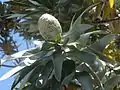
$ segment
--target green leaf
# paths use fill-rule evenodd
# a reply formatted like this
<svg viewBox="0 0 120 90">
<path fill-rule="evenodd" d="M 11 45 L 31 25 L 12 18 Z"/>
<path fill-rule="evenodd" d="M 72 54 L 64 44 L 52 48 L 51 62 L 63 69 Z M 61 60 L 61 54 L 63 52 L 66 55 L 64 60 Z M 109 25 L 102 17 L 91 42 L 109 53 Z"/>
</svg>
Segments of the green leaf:
<svg viewBox="0 0 120 90">
<path fill-rule="evenodd" d="M 116 75 L 118 76 L 115 76 L 111 78 L 104 83 L 104 86 L 105 90 L 113 90 L 113 87 L 119 83 L 120 81 L 120 75 Z"/>
<path fill-rule="evenodd" d="M 81 24 L 77 23 L 71 28 L 73 29 L 69 31 L 70 33 L 79 32 L 79 34 L 83 33 L 84 31 L 89 29 L 93 27 L 92 25 L 88 24 Z"/>
<path fill-rule="evenodd" d="M 96 60 L 96 56 L 93 54 L 89 52 L 86 51 L 81 51 L 79 50 L 73 46 L 73 47 L 69 47 L 71 51 L 67 52 L 67 56 L 68 58 L 73 58 L 73 59 L 76 58 L 78 61 L 79 64 L 83 62 L 87 63 L 89 65 L 92 67 L 94 64 Z M 73 57 L 75 57 L 73 58 Z M 76 61 L 76 60 L 75 60 Z"/>
<path fill-rule="evenodd" d="M 114 3 L 115 5 L 115 0 L 109 0 L 110 9 L 111 7 L 113 10 Z"/>
<path fill-rule="evenodd" d="M 52 48 L 53 48 L 53 43 L 48 42 L 44 42 L 42 46 L 41 50 L 48 50 Z"/>
<path fill-rule="evenodd" d="M 36 66 L 28 79 L 28 82 L 33 83 L 39 78 L 39 74 L 41 74 L 45 66 L 46 65 L 42 65 L 38 64 L 40 65 Z M 46 63 L 47 63 L 47 62 L 46 61 Z"/>
<path fill-rule="evenodd" d="M 66 0 L 59 0 L 60 5 L 62 3 L 64 3 L 68 1 Z"/>
<path fill-rule="evenodd" d="M 54 50 L 50 50 L 44 51 L 45 50 L 41 51 L 43 50 L 40 51 L 36 53 L 30 57 L 29 56 L 30 61 L 29 59 L 28 62 L 32 62 L 32 60 L 38 60 L 42 59 L 43 61 L 44 58 L 49 59 L 50 57 L 50 55 L 51 57 L 54 52 Z"/>
<path fill-rule="evenodd" d="M 77 41 L 79 43 L 79 47 L 82 48 L 82 47 L 86 47 L 88 42 L 89 42 L 90 38 L 89 40 L 91 34 L 106 34 L 108 33 L 101 31 L 103 30 L 97 30 L 99 31 L 94 31 L 86 33 L 81 34 L 80 37 Z"/>
<path fill-rule="evenodd" d="M 5 11 L 4 5 L 0 2 L 0 15 L 3 15 Z"/>
<path fill-rule="evenodd" d="M 74 71 L 73 73 L 70 74 L 64 78 L 61 85 L 68 85 L 73 79 L 75 75 Z"/>
<path fill-rule="evenodd" d="M 95 65 L 96 70 L 97 74 L 101 81 L 104 77 L 106 72 L 106 63 L 103 61 L 99 59 L 97 59 Z"/>
<path fill-rule="evenodd" d="M 43 58 L 48 52 L 49 51 L 40 51 L 34 54 L 34 55 L 29 58 L 32 60 L 38 60 L 39 58 L 39 60 Z"/>
<path fill-rule="evenodd" d="M 65 37 L 68 38 L 69 38 L 69 42 L 73 42 L 79 39 L 80 38 L 80 34 L 93 27 L 92 25 L 86 24 L 81 24 L 77 23 L 73 25 L 72 28 L 73 29 L 70 29 Z"/>
<path fill-rule="evenodd" d="M 30 74 L 32 70 L 36 67 L 37 67 L 37 64 L 39 64 L 38 61 L 36 62 L 30 66 L 28 67 L 26 67 L 20 71 L 20 72 L 16 78 L 12 85 L 11 90 L 24 78 L 29 72 Z"/>
<path fill-rule="evenodd" d="M 33 59 L 35 60 L 31 60 L 30 58 L 25 58 L 25 60 L 23 60 L 23 61 L 26 66 L 30 66 L 32 64 L 37 60 Z"/>
<path fill-rule="evenodd" d="M 69 31 L 70 30 L 73 28 L 73 25 L 76 14 L 72 17 L 72 19 L 70 25 Z"/>
<path fill-rule="evenodd" d="M 43 90 L 39 88 L 36 88 L 34 84 L 33 83 L 32 85 L 28 85 L 23 88 L 22 90 Z M 18 90 L 20 90 L 19 88 Z"/>
<path fill-rule="evenodd" d="M 30 77 L 34 70 L 31 71 L 27 74 L 26 75 L 21 81 L 17 81 L 20 82 L 20 87 L 18 88 L 22 89 L 24 87 L 26 87 L 24 86 L 28 84 L 28 81 Z M 22 74 L 19 76 L 20 78 Z M 14 86 L 15 87 L 17 84 Z M 17 77 L 17 78 L 18 78 L 18 77 Z"/>
<path fill-rule="evenodd" d="M 88 74 L 91 74 L 94 79 L 94 82 L 96 82 L 98 88 L 99 87 L 102 89 L 100 90 L 104 90 L 103 84 L 102 83 L 96 72 L 93 70 L 95 68 L 91 68 L 88 64 L 84 63 L 82 64 L 81 64 L 77 67 L 79 71 L 82 71 L 80 72 L 85 71 L 90 73 Z"/>
<path fill-rule="evenodd" d="M 40 88 L 41 88 L 45 86 L 47 82 L 49 77 L 51 74 L 53 69 L 53 65 L 52 61 L 49 61 L 45 66 L 39 75 L 38 79 L 37 77 L 36 86 Z"/>
<path fill-rule="evenodd" d="M 41 48 L 40 47 L 36 47 L 34 48 L 29 49 L 21 51 L 20 51 L 14 54 L 6 56 L 1 59 L 1 64 L 6 63 L 4 62 L 11 61 L 17 59 L 23 59 L 28 58 L 35 60 L 38 58 L 41 58 L 42 56 L 47 54 L 47 52 L 50 53 L 47 51 L 41 51 Z M 35 59 L 33 59 L 33 58 L 34 58 Z"/>
<path fill-rule="evenodd" d="M 24 56 L 24 54 L 29 50 L 24 50 L 19 52 L 18 52 L 14 54 L 6 56 L 1 59 L 1 64 L 3 64 L 5 62 L 17 59 L 22 58 L 26 58 L 31 56 L 33 56 L 29 54 Z M 30 48 L 30 50 L 31 50 L 31 49 Z"/>
<path fill-rule="evenodd" d="M 80 37 L 77 35 L 79 35 L 84 32 L 84 31 L 93 27 L 92 25 L 86 24 L 81 24 L 81 20 L 83 15 L 97 5 L 101 3 L 96 3 L 94 4 L 93 4 L 83 11 L 80 15 L 75 21 L 73 25 L 74 26 L 70 26 L 73 28 L 70 28 L 69 33 L 68 31 L 67 38 L 73 39 L 70 41 L 73 42 L 75 40 L 77 40 L 75 39 Z M 78 34 L 77 34 L 79 29 L 79 32 L 80 30 L 79 34 Z M 69 36 L 70 34 L 71 38 Z M 77 33 L 76 31 L 77 29 Z M 74 31 L 74 35 L 73 34 Z M 72 34 L 73 36 L 71 36 Z M 75 36 L 76 35 L 78 36 Z"/>
<path fill-rule="evenodd" d="M 114 71 L 116 74 L 120 74 L 120 66 L 116 66 L 118 67 L 114 67 Z"/>
<path fill-rule="evenodd" d="M 33 12 L 33 10 L 28 12 L 27 13 L 24 17 L 21 18 L 25 18 L 25 17 L 29 19 L 29 17 L 32 17 L 33 16 L 34 18 L 35 14 L 41 15 L 43 11 L 44 13 L 48 11 L 49 9 L 45 7 L 40 7 L 39 9 L 35 9 Z M 37 17 L 39 17 L 38 15 Z"/>
<path fill-rule="evenodd" d="M 62 66 L 64 59 L 65 59 L 61 52 L 55 52 L 53 55 L 53 60 L 52 58 L 54 67 L 55 73 L 55 77 L 59 82 L 61 79 Z"/>
<path fill-rule="evenodd" d="M 96 72 L 94 72 L 90 66 L 86 66 L 90 69 L 88 71 L 90 72 L 93 77 L 95 82 L 96 82 L 98 88 L 99 86 L 100 90 L 105 90 L 103 86 L 102 81 L 100 81 L 104 78 L 100 79 Z"/>
<path fill-rule="evenodd" d="M 28 67 L 28 68 L 26 68 L 26 70 L 24 70 L 19 74 L 21 78 L 20 87 L 22 90 L 25 87 L 25 84 L 27 84 L 27 83 L 32 83 L 32 84 L 35 83 L 35 81 L 39 78 L 39 75 L 44 67 L 44 66 L 40 65 L 37 66 L 35 65 L 34 69 L 32 69 L 32 67 Z M 23 79 L 22 76 L 25 76 Z M 24 71 L 28 71 L 24 73 Z M 19 78 L 19 81 L 20 81 L 20 78 Z M 27 73 L 26 75 L 24 74 Z M 17 85 L 17 82 L 16 85 Z M 31 70 L 30 69 L 31 68 Z M 28 69 L 29 69 L 29 70 Z M 28 72 L 29 71 L 29 72 Z M 18 78 L 18 77 L 17 77 Z M 15 82 L 15 81 L 14 82 Z"/>
<path fill-rule="evenodd" d="M 34 5 L 39 6 L 40 4 L 34 0 L 27 0 Z"/>
<path fill-rule="evenodd" d="M 11 1 L 5 1 L 7 2 L 3 2 L 8 4 L 11 5 L 17 5 L 15 6 L 19 5 L 18 6 L 26 7 L 30 7 L 30 5 L 26 3 L 17 2 Z"/>
<path fill-rule="evenodd" d="M 4 80 L 12 76 L 17 73 L 25 67 L 24 65 L 20 65 L 22 66 L 18 66 L 12 69 L 5 74 L 1 77 L 0 76 L 0 81 Z"/>
<path fill-rule="evenodd" d="M 80 15 L 76 20 L 74 23 L 76 24 L 77 23 L 81 23 L 82 18 L 85 13 L 88 12 L 96 6 L 102 3 L 100 2 L 93 4 L 86 8 Z"/>
<path fill-rule="evenodd" d="M 95 54 L 102 60 L 106 61 L 107 62 L 108 61 L 106 57 L 103 55 L 103 51 L 109 42 L 115 39 L 115 36 L 111 34 L 109 35 L 107 35 L 103 37 L 103 38 L 96 42 L 91 45 L 84 50 L 86 50 Z"/>
<path fill-rule="evenodd" d="M 61 90 L 60 87 L 61 89 L 61 84 L 54 78 L 56 77 L 53 77 L 51 83 L 52 81 L 51 86 L 51 90 Z"/>
<path fill-rule="evenodd" d="M 106 46 L 110 41 L 115 39 L 115 36 L 113 35 L 107 35 L 105 36 L 101 39 L 90 46 L 92 48 L 97 51 L 98 51 L 102 53 Z"/>
<path fill-rule="evenodd" d="M 38 47 L 27 49 L 23 56 L 25 56 L 31 54 L 35 54 L 41 51 L 41 46 L 38 46 Z"/>
<path fill-rule="evenodd" d="M 28 14 L 10 14 L 10 16 L 6 18 L 9 18 L 7 19 L 14 18 L 19 18 L 17 17 L 21 18 L 27 15 Z"/>
<path fill-rule="evenodd" d="M 88 72 L 82 71 L 84 72 L 81 72 L 77 73 L 76 77 L 77 79 L 84 89 L 85 90 L 93 90 L 93 81 L 91 77 Z"/>
<path fill-rule="evenodd" d="M 35 45 L 40 47 L 41 49 L 42 47 L 45 42 L 43 41 L 36 40 L 32 40 L 32 43 L 35 44 Z M 32 29 L 36 29 L 34 28 L 35 26 L 34 25 L 38 26 L 36 24 L 38 23 L 34 24 L 33 23 L 31 24 L 30 22 L 30 24 L 32 27 Z"/>
<path fill-rule="evenodd" d="M 62 83 L 64 83 L 65 84 L 65 82 L 70 82 L 71 79 L 72 79 L 72 76 L 74 75 L 75 72 L 75 62 L 73 60 L 66 60 L 63 62 L 63 65 L 62 65 L 62 78 L 61 78 Z M 70 79 L 68 80 L 68 78 Z M 70 75 L 70 76 L 69 76 Z M 67 80 L 68 80 L 68 81 Z M 66 84 L 67 84 L 67 83 Z"/>
</svg>

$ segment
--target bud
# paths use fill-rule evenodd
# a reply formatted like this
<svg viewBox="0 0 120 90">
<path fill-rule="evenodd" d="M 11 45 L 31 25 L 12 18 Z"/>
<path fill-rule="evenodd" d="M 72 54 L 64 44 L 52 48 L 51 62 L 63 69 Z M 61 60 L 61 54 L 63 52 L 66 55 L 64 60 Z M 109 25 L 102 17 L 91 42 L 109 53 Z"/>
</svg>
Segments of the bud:
<svg viewBox="0 0 120 90">
<path fill-rule="evenodd" d="M 44 14 L 39 18 L 38 23 L 38 25 L 39 31 L 41 35 L 45 40 L 54 41 L 60 41 L 61 40 L 61 36 L 62 30 L 61 26 L 58 20 L 53 16 L 49 14 Z"/>
</svg>

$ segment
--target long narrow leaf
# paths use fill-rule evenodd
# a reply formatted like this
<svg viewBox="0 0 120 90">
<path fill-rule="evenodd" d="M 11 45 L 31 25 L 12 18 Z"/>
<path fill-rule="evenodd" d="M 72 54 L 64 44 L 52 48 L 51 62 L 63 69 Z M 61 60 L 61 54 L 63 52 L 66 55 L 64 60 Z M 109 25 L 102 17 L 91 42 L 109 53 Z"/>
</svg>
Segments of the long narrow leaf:
<svg viewBox="0 0 120 90">
<path fill-rule="evenodd" d="M 29 74 L 29 77 L 31 73 L 32 75 L 33 70 L 39 65 L 39 61 L 36 61 L 36 62 L 31 65 L 32 66 L 26 67 L 20 71 L 19 75 L 18 75 L 12 85 L 11 90 L 23 79 L 25 78 L 25 76 Z M 29 78 L 28 76 L 27 78 Z"/>
<path fill-rule="evenodd" d="M 62 65 L 64 60 L 64 56 L 60 53 L 54 53 L 53 57 L 53 61 L 55 72 L 55 76 L 58 81 L 62 80 L 61 79 Z"/>
<path fill-rule="evenodd" d="M 27 0 L 34 5 L 39 6 L 40 4 L 34 0 Z"/>
<path fill-rule="evenodd" d="M 92 25 L 86 24 L 82 24 L 76 23 L 72 28 L 69 32 L 68 30 L 68 32 L 65 37 L 65 38 L 69 38 L 69 42 L 73 42 L 79 39 L 80 38 L 80 34 L 81 34 L 85 31 L 93 27 Z"/>
<path fill-rule="evenodd" d="M 92 48 L 96 50 L 96 51 L 103 52 L 103 50 L 104 50 L 106 46 L 110 41 L 115 39 L 115 36 L 111 34 L 111 35 L 104 36 L 104 37 L 90 46 Z"/>
<path fill-rule="evenodd" d="M 1 59 L 1 64 L 5 63 L 5 62 L 13 60 L 22 58 L 26 58 L 31 56 L 33 55 L 29 55 L 23 56 L 27 50 L 23 50 L 25 51 L 21 51 L 11 55 L 6 56 Z"/>
<path fill-rule="evenodd" d="M 26 66 L 18 66 L 14 68 L 9 71 L 0 78 L 0 81 L 7 79 L 17 73 L 25 67 Z"/>
<path fill-rule="evenodd" d="M 84 71 L 79 73 L 78 74 L 76 77 L 77 79 L 84 89 L 85 90 L 93 90 L 93 82 L 92 77 L 88 74 L 90 73 Z"/>
<path fill-rule="evenodd" d="M 9 18 L 7 19 L 14 18 L 19 18 L 17 17 L 21 18 L 27 15 L 28 14 L 10 14 L 10 16 L 6 18 Z"/>
<path fill-rule="evenodd" d="M 3 2 L 11 5 L 16 5 L 24 7 L 30 7 L 30 5 L 25 3 L 18 2 L 10 1 L 5 1 L 7 2 Z"/>
<path fill-rule="evenodd" d="M 118 76 L 115 76 L 106 81 L 104 85 L 105 89 L 106 90 L 112 90 L 114 86 L 118 84 L 120 81 L 120 75 L 116 75 Z"/>
<path fill-rule="evenodd" d="M 40 88 L 41 88 L 45 86 L 47 82 L 49 77 L 50 77 L 51 74 L 53 69 L 53 65 L 52 61 L 48 61 L 48 62 L 43 69 L 39 75 L 38 79 L 37 77 L 36 86 Z"/>
</svg>

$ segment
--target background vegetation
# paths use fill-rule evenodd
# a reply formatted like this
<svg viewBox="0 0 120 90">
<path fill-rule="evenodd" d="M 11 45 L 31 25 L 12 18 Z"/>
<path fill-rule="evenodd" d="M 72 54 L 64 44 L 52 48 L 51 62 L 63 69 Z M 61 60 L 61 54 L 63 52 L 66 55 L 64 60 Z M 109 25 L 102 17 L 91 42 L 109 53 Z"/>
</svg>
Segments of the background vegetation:
<svg viewBox="0 0 120 90">
<path fill-rule="evenodd" d="M 120 0 L 12 0 L 4 3 L 0 3 L 0 47 L 4 54 L 2 59 L 1 57 L 1 66 L 7 66 L 9 65 L 3 65 L 7 62 L 11 62 L 16 61 L 15 66 L 9 66 L 14 68 L 12 69 L 0 78 L 0 80 L 6 79 L 16 74 L 16 77 L 10 90 L 119 90 L 120 88 L 120 45 L 120 34 L 119 36 L 120 30 Z M 40 16 L 45 13 L 48 13 L 54 16 L 59 20 L 62 27 L 63 33 L 63 38 L 62 42 L 57 42 L 59 43 L 53 42 L 45 41 L 39 33 L 38 29 L 38 25 L 37 23 Z M 11 32 L 18 33 L 23 36 L 25 40 L 29 40 L 33 42 L 36 46 L 34 48 L 18 52 L 18 47 L 12 38 Z"/>
</svg>

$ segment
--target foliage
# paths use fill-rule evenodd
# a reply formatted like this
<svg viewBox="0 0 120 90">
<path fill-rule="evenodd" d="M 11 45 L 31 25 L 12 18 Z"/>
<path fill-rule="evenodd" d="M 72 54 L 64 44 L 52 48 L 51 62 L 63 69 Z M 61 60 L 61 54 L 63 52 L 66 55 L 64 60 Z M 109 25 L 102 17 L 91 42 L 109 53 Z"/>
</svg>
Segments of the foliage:
<svg viewBox="0 0 120 90">
<path fill-rule="evenodd" d="M 8 19 L 7 16 L 10 12 L 8 9 L 10 8 L 5 4 L 2 4 L 0 1 L 0 49 L 1 53 L 4 52 L 3 57 L 5 53 L 6 56 L 6 54 L 9 55 L 14 53 L 18 51 L 17 48 L 17 44 L 16 46 L 14 39 L 13 41 L 13 36 L 11 35 L 12 29 L 16 28 L 15 27 L 15 23 L 16 24 L 15 20 L 11 18 L 12 19 Z"/>
<path fill-rule="evenodd" d="M 119 33 L 120 23 L 119 16 L 117 10 L 119 11 L 119 7 L 115 7 L 115 3 L 114 0 L 105 1 L 97 0 L 88 0 L 90 1 L 82 0 L 76 0 L 72 1 L 66 0 L 27 0 L 12 0 L 14 1 L 5 2 L 10 5 L 11 13 L 7 18 L 17 20 L 23 20 L 22 23 L 20 21 L 17 23 L 19 28 L 24 31 L 20 31 L 25 33 L 25 32 L 32 34 L 30 37 L 38 38 L 37 44 L 35 48 L 30 49 L 13 54 L 8 56 L 1 59 L 1 65 L 8 61 L 12 61 L 16 59 L 20 59 L 21 61 L 16 67 L 12 69 L 0 78 L 0 80 L 6 79 L 16 74 L 16 77 L 11 88 L 13 90 L 20 84 L 19 90 L 75 90 L 79 89 L 84 90 L 119 90 L 120 74 L 119 47 Z M 29 32 L 30 29 L 30 25 L 39 25 L 35 23 L 37 23 L 38 19 L 42 14 L 46 12 L 54 16 L 59 19 L 63 29 L 63 40 L 57 43 L 53 41 L 54 42 L 46 41 L 41 39 L 39 34 L 36 35 L 37 31 L 37 27 L 32 33 Z M 28 31 L 25 30 L 29 29 Z"/>
</svg>

